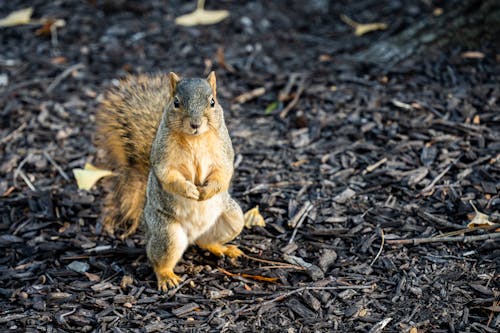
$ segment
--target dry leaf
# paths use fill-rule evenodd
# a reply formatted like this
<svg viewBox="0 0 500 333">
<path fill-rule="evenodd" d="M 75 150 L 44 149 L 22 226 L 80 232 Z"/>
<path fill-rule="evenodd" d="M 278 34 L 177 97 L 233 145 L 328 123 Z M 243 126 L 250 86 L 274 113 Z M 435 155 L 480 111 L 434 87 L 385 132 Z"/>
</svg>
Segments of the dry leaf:
<svg viewBox="0 0 500 333">
<path fill-rule="evenodd" d="M 470 203 L 474 210 L 476 214 L 470 223 L 468 223 L 467 227 L 471 229 L 474 228 L 488 227 L 496 224 L 490 221 L 489 220 L 489 216 L 485 214 L 478 211 L 474 204 L 473 204 L 471 200 Z"/>
<path fill-rule="evenodd" d="M 265 222 L 262 216 L 259 211 L 259 207 L 257 206 L 252 209 L 248 211 L 244 214 L 244 221 L 245 227 L 250 228 L 253 226 L 258 226 L 265 227 Z"/>
<path fill-rule="evenodd" d="M 2 19 L 0 19 L 0 27 L 10 27 L 14 26 L 27 24 L 30 23 L 33 10 L 33 9 L 34 8 L 31 7 L 19 10 L 18 10 L 11 13 L 9 15 Z"/>
<path fill-rule="evenodd" d="M 355 32 L 354 32 L 356 36 L 361 36 L 369 32 L 375 31 L 378 30 L 383 30 L 387 29 L 388 25 L 385 23 L 378 22 L 372 23 L 363 24 L 356 22 L 345 15 L 341 14 L 341 20 L 355 29 Z"/>
<path fill-rule="evenodd" d="M 35 35 L 39 36 L 42 35 L 49 35 L 57 28 L 63 27 L 67 24 L 64 20 L 60 19 L 43 19 L 40 21 L 44 23 L 43 24 L 40 28 L 35 31 Z"/>
<path fill-rule="evenodd" d="M 206 10 L 202 8 L 197 8 L 192 12 L 188 14 L 180 16 L 175 19 L 175 23 L 179 25 L 186 26 L 206 25 L 215 24 L 223 20 L 230 15 L 227 10 Z"/>
<path fill-rule="evenodd" d="M 79 189 L 89 190 L 102 178 L 108 176 L 114 175 L 114 173 L 108 170 L 102 170 L 97 168 L 89 163 L 86 163 L 84 169 L 73 169 L 73 173 L 77 183 Z"/>
</svg>

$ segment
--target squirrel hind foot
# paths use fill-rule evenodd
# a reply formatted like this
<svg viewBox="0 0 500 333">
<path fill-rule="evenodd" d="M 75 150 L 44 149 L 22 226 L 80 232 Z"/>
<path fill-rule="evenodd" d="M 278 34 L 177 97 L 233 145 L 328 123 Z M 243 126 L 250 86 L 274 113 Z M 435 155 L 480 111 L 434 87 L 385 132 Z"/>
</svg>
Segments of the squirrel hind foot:
<svg viewBox="0 0 500 333">
<path fill-rule="evenodd" d="M 224 245 L 216 243 L 215 244 L 203 245 L 202 248 L 207 250 L 213 254 L 219 257 L 224 257 L 226 256 L 232 259 L 237 258 L 243 255 L 244 253 L 237 246 L 233 245 Z"/>
<path fill-rule="evenodd" d="M 173 272 L 169 272 L 161 274 L 157 274 L 158 288 L 158 290 L 162 292 L 166 292 L 170 289 L 174 289 L 175 288 L 182 282 L 182 278 L 177 275 L 172 271 Z"/>
</svg>

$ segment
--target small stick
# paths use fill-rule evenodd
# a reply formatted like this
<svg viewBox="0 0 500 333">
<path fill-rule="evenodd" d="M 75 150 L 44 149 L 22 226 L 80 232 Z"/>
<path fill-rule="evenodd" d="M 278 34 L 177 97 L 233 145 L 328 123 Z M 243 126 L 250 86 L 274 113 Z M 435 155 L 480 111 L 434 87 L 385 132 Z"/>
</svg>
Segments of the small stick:
<svg viewBox="0 0 500 333">
<path fill-rule="evenodd" d="M 31 190 L 36 191 L 36 189 L 29 179 L 28 179 L 26 175 L 22 170 L 23 167 L 26 162 L 31 158 L 32 154 L 33 153 L 29 153 L 19 164 L 13 174 L 13 181 L 15 186 L 17 187 L 17 176 L 21 176 Z"/>
<path fill-rule="evenodd" d="M 427 196 L 432 194 L 432 191 L 437 182 L 450 170 L 452 166 L 453 166 L 461 159 L 462 155 L 462 154 L 459 156 L 444 169 L 439 175 L 434 178 L 430 184 L 423 189 L 421 190 L 420 195 L 422 195 Z"/>
<path fill-rule="evenodd" d="M 52 158 L 45 149 L 43 152 L 43 154 L 48 161 L 52 164 L 65 180 L 69 181 L 70 179 L 68 175 L 65 172 Z"/>
<path fill-rule="evenodd" d="M 36 191 L 36 188 L 24 172 L 25 171 L 20 170 L 19 173 L 18 173 L 31 190 L 34 192 Z"/>
<path fill-rule="evenodd" d="M 297 103 L 298 103 L 299 99 L 305 88 L 306 77 L 303 75 L 298 83 L 298 88 L 291 102 L 281 111 L 279 115 L 281 119 L 284 119 L 292 108 L 294 108 Z"/>
<path fill-rule="evenodd" d="M 422 217 L 422 216 L 432 221 L 433 222 L 445 227 L 452 228 L 458 230 L 463 229 L 463 226 L 458 224 L 453 223 L 441 218 L 435 216 L 429 213 L 422 210 L 418 210 L 417 214 Z"/>
<path fill-rule="evenodd" d="M 286 263 L 279 262 L 263 259 L 253 257 L 243 253 L 243 257 L 244 257 L 251 260 L 268 264 L 271 264 L 276 266 L 280 268 L 292 268 L 298 270 L 304 270 L 304 268 L 300 266 L 290 264 Z"/>
<path fill-rule="evenodd" d="M 290 221 L 290 225 L 296 224 L 294 226 L 294 230 L 288 244 L 292 243 L 300 227 L 310 211 L 312 210 L 313 206 L 309 201 L 307 201 L 297 215 L 298 216 L 299 216 L 298 220 L 295 224 L 295 218 Z"/>
<path fill-rule="evenodd" d="M 24 130 L 27 126 L 27 123 L 25 122 L 22 124 L 16 129 L 4 137 L 0 140 L 0 144 L 3 144 L 7 142 L 13 137 Z"/>
<path fill-rule="evenodd" d="M 46 89 L 46 93 L 50 93 L 55 87 L 61 83 L 61 81 L 71 74 L 74 71 L 86 67 L 81 63 L 77 63 L 77 64 L 70 66 L 54 79 L 54 80 Z"/>
<path fill-rule="evenodd" d="M 377 254 L 373 260 L 370 265 L 371 268 L 377 259 L 378 259 L 382 252 L 385 240 L 385 236 L 382 228 L 381 231 L 381 244 L 379 250 Z"/>
<path fill-rule="evenodd" d="M 355 286 L 337 286 L 327 287 L 307 286 L 296 289 L 279 295 L 269 300 L 253 306 L 249 308 L 238 311 L 235 313 L 237 314 L 254 311 L 259 308 L 275 302 L 283 300 L 288 297 L 297 293 L 302 292 L 306 290 L 336 290 L 359 289 L 370 289 L 374 287 L 370 285 L 357 285 Z"/>
<path fill-rule="evenodd" d="M 243 93 L 238 96 L 234 98 L 234 102 L 238 104 L 243 104 L 249 101 L 261 96 L 265 94 L 266 90 L 264 87 L 260 87 L 244 93 Z"/>
<path fill-rule="evenodd" d="M 427 243 L 456 242 L 466 243 L 476 241 L 500 238 L 500 232 L 492 233 L 483 235 L 467 236 L 443 237 L 416 238 L 410 239 L 393 239 L 387 240 L 387 244 L 407 245 L 412 244 L 410 245 L 415 245 Z"/>
<path fill-rule="evenodd" d="M 387 157 L 384 157 L 384 158 L 373 164 L 368 166 L 363 172 L 363 174 L 369 173 L 373 171 L 383 164 L 388 161 Z"/>
</svg>

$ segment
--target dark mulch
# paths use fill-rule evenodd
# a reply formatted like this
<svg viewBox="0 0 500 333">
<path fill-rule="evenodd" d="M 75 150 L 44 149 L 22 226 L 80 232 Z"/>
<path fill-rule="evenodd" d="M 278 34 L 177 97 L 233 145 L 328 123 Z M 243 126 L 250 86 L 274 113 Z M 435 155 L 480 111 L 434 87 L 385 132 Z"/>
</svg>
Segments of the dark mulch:
<svg viewBox="0 0 500 333">
<path fill-rule="evenodd" d="M 232 16 L 217 26 L 184 28 L 173 25 L 173 18 L 192 9 L 194 2 L 115 0 L 92 1 L 1 1 L 0 16 L 33 4 L 35 17 L 63 18 L 67 24 L 53 36 L 35 34 L 37 27 L 27 25 L 0 30 L 0 195 L 0 327 L 2 331 L 127 331 L 150 332 L 160 331 L 365 332 L 465 332 L 496 332 L 500 329 L 499 298 L 500 241 L 493 230 L 451 234 L 459 240 L 406 245 L 390 244 L 390 239 L 429 238 L 463 229 L 473 216 L 472 204 L 498 222 L 500 201 L 500 99 L 498 46 L 487 42 L 477 49 L 450 47 L 421 55 L 393 68 L 377 68 L 347 60 L 349 56 L 432 15 L 434 8 L 429 2 L 367 1 L 338 2 L 318 1 L 209 2 L 208 6 L 228 9 Z M 236 241 L 250 256 L 307 266 L 306 270 L 285 269 L 247 259 L 234 263 L 216 258 L 195 248 L 189 249 L 177 269 L 186 279 L 180 288 L 165 295 L 157 292 L 155 278 L 146 258 L 141 233 L 123 242 L 100 234 L 100 207 L 105 189 L 100 187 L 88 192 L 77 190 L 71 170 L 97 160 L 98 153 L 93 145 L 95 109 L 107 85 L 128 72 L 174 71 L 189 76 L 206 75 L 211 67 L 217 70 L 219 91 L 237 154 L 233 193 L 245 210 L 258 205 L 268 225 L 244 231 Z M 338 18 L 341 13 L 363 22 L 389 22 L 389 29 L 358 37 Z M 263 86 L 265 94 L 240 105 L 234 101 L 237 96 Z M 275 283 L 257 281 L 242 274 L 279 278 Z M 464 51 L 481 51 L 485 58 L 462 58 Z M 445 12 L 457 3 L 441 3 Z M 462 239 L 486 235 L 487 240 Z"/>
</svg>

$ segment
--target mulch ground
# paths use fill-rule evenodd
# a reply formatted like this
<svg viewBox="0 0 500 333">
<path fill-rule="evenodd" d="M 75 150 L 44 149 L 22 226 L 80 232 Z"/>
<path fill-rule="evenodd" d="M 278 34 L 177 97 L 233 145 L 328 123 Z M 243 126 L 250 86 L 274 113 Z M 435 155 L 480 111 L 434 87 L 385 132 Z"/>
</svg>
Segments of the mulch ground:
<svg viewBox="0 0 500 333">
<path fill-rule="evenodd" d="M 379 68 L 348 59 L 351 55 L 433 15 L 434 7 L 428 1 L 265 2 L 209 1 L 208 8 L 230 10 L 230 18 L 214 26 L 186 28 L 174 25 L 174 18 L 193 9 L 194 1 L 1 1 L 0 16 L 32 4 L 35 17 L 63 18 L 67 23 L 54 34 L 31 25 L 0 29 L 0 294 L 0 332 L 134 331 L 150 332 L 498 332 L 500 328 L 500 239 L 495 228 L 465 231 L 476 209 L 498 223 L 500 202 L 500 71 L 497 45 L 485 44 L 476 50 L 452 47 L 420 55 L 392 68 Z M 246 211 L 258 205 L 267 225 L 247 230 L 235 241 L 250 257 L 290 264 L 286 266 L 244 258 L 235 262 L 217 258 L 194 247 L 189 249 L 176 269 L 185 279 L 180 287 L 165 294 L 157 292 L 155 277 L 146 257 L 142 232 L 124 241 L 102 234 L 99 217 L 106 186 L 101 185 L 89 192 L 77 189 L 71 170 L 90 162 L 99 164 L 99 153 L 94 146 L 95 110 L 107 86 L 127 73 L 173 71 L 186 76 L 205 76 L 211 68 L 217 71 L 219 92 L 237 155 L 232 193 Z M 342 13 L 360 22 L 387 22 L 388 29 L 358 37 L 339 18 Z M 247 101 L 235 97 L 254 91 Z M 445 12 L 457 3 L 441 3 Z"/>
</svg>

